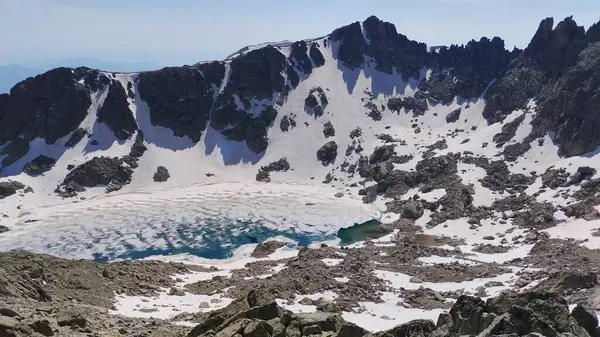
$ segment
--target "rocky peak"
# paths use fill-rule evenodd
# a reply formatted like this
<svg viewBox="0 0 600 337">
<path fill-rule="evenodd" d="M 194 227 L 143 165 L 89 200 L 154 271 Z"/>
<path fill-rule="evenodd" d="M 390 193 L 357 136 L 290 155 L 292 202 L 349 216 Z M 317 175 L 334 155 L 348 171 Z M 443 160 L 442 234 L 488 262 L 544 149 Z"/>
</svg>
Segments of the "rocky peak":
<svg viewBox="0 0 600 337">
<path fill-rule="evenodd" d="M 311 61 L 308 56 L 307 51 L 308 49 L 306 41 L 296 41 L 291 46 L 291 50 L 289 59 L 291 64 L 295 66 L 297 70 L 304 72 L 306 74 L 310 74 L 312 70 L 312 65 Z"/>
<path fill-rule="evenodd" d="M 287 63 L 285 56 L 278 50 L 274 47 L 270 45 L 266 47 L 251 51 L 233 60 L 230 65 L 231 69 L 230 76 L 227 89 L 236 91 L 239 96 L 248 99 L 268 99 L 272 98 L 274 92 L 281 92 L 285 84 L 285 80 L 282 73 Z"/>
<path fill-rule="evenodd" d="M 596 23 L 589 27 L 586 33 L 586 41 L 591 44 L 592 43 L 600 42 L 600 21 Z"/>
<path fill-rule="evenodd" d="M 577 57 L 580 51 L 584 49 L 587 45 L 585 37 L 585 30 L 582 26 L 578 26 L 572 17 L 567 17 L 553 29 L 554 19 L 550 17 L 543 20 L 540 24 L 536 32 L 528 46 L 524 51 L 524 56 L 532 62 L 549 76 L 553 77 L 561 74 L 565 68 L 573 64 Z"/>
<path fill-rule="evenodd" d="M 441 69 L 448 67 L 467 68 L 476 68 L 480 66 L 495 66 L 493 70 L 496 76 L 506 69 L 510 60 L 511 53 L 505 49 L 505 44 L 503 38 L 495 37 L 491 40 L 486 37 L 482 37 L 479 41 L 472 40 L 465 45 L 452 45 L 449 47 L 444 46 L 439 48 L 437 52 L 432 52 L 430 64 L 432 68 Z"/>
<path fill-rule="evenodd" d="M 0 145 L 14 139 L 19 136 L 28 141 L 32 140 L 38 137 L 45 139 L 47 143 L 51 144 L 77 127 L 83 120 L 91 103 L 90 95 L 83 84 L 79 83 L 80 78 L 74 70 L 67 68 L 57 68 L 44 73 L 27 79 L 19 83 L 12 88 L 9 94 L 0 94 Z"/>
<path fill-rule="evenodd" d="M 342 64 L 352 70 L 360 67 L 364 62 L 364 56 L 368 46 L 363 35 L 362 29 L 359 22 L 354 22 L 352 24 L 338 28 L 331 33 L 330 39 L 335 42 L 339 42 L 339 44 L 336 57 Z"/>
<path fill-rule="evenodd" d="M 376 69 L 383 72 L 392 73 L 395 67 L 397 72 L 407 77 L 417 77 L 420 69 L 423 65 L 427 63 L 427 49 L 426 44 L 417 42 L 409 39 L 404 35 L 397 33 L 395 25 L 380 20 L 374 16 L 371 16 L 363 22 L 364 34 L 366 38 L 367 48 L 367 55 L 373 57 L 377 63 Z"/>
</svg>

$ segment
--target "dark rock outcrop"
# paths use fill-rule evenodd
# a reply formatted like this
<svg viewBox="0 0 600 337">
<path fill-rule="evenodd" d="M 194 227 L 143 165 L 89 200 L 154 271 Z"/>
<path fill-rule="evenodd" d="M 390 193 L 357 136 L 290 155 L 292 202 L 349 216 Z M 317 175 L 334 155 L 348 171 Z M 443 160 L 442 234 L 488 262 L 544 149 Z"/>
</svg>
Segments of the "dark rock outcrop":
<svg viewBox="0 0 600 337">
<path fill-rule="evenodd" d="M 273 253 L 278 249 L 285 246 L 287 244 L 283 243 L 285 242 L 272 240 L 270 241 L 266 241 L 259 244 L 257 246 L 251 254 L 251 257 L 259 258 L 263 258 L 267 257 Z"/>
<path fill-rule="evenodd" d="M 314 42 L 311 45 L 310 52 L 309 50 L 310 57 L 316 67 L 320 67 L 324 65 L 325 64 L 325 60 L 323 55 L 319 49 L 319 47 L 318 43 Z"/>
<path fill-rule="evenodd" d="M 291 49 L 289 59 L 290 63 L 294 66 L 295 69 L 302 72 L 306 75 L 310 75 L 312 71 L 313 67 L 312 63 L 307 52 L 308 50 L 306 41 L 299 41 L 292 44 L 290 48 Z M 298 85 L 296 84 L 294 87 Z"/>
<path fill-rule="evenodd" d="M 595 150 L 600 144 L 598 133 L 600 129 L 600 84 L 600 44 L 596 43 L 583 50 L 575 65 L 567 70 L 561 78 L 553 84 L 545 88 L 540 98 L 539 111 L 540 117 L 547 123 L 547 128 L 556 132 L 556 141 L 560 144 L 565 156 L 576 156 Z"/>
<path fill-rule="evenodd" d="M 267 129 L 271 126 L 277 115 L 277 110 L 272 106 L 267 106 L 261 113 L 259 117 L 253 117 L 249 114 L 243 116 L 237 125 L 233 128 L 222 131 L 225 136 L 230 140 L 235 141 L 245 141 L 249 149 L 256 153 L 259 153 L 265 151 L 268 145 Z"/>
<path fill-rule="evenodd" d="M 317 152 L 317 159 L 325 166 L 334 163 L 335 160 L 337 156 L 337 151 L 338 147 L 335 141 L 329 141 L 320 148 Z"/>
<path fill-rule="evenodd" d="M 106 186 L 106 192 L 117 191 L 130 182 L 133 171 L 121 158 L 101 157 L 95 157 L 89 161 L 76 167 L 69 172 L 59 187 L 54 191 L 58 194 L 65 197 L 71 197 L 82 191 L 87 187 Z"/>
<path fill-rule="evenodd" d="M 457 108 L 451 112 L 446 116 L 446 122 L 449 123 L 453 123 L 457 121 L 460 117 L 461 112 L 461 108 Z"/>
<path fill-rule="evenodd" d="M 30 143 L 25 139 L 21 138 L 17 138 L 9 143 L 0 151 L 0 155 L 7 155 L 2 161 L 2 166 L 6 167 L 11 165 L 20 159 L 28 153 L 30 149 Z"/>
<path fill-rule="evenodd" d="M 393 97 L 388 100 L 387 106 L 391 111 L 398 112 L 403 108 L 404 108 L 406 112 L 413 112 L 414 116 L 422 115 L 428 108 L 427 102 L 423 99 L 417 99 L 413 97 L 408 96 L 403 98 L 397 97 Z"/>
<path fill-rule="evenodd" d="M 108 93 L 102 105 L 97 112 L 97 121 L 106 124 L 114 133 L 117 138 L 121 140 L 125 140 L 133 135 L 137 129 L 137 125 L 133 114 L 129 108 L 129 104 L 127 100 L 127 96 L 123 87 L 120 82 L 116 80 L 112 80 L 109 86 Z"/>
<path fill-rule="evenodd" d="M 448 103 L 453 97 L 458 96 L 464 98 L 477 98 L 481 96 L 493 80 L 502 77 L 508 69 L 511 58 L 511 53 L 505 49 L 504 41 L 498 37 L 490 39 L 483 37 L 478 41 L 472 40 L 465 45 L 453 45 L 449 47 L 442 47 L 431 52 L 429 58 L 429 66 L 436 71 L 420 89 L 423 95 L 439 102 Z M 442 70 L 450 69 L 447 73 Z"/>
<path fill-rule="evenodd" d="M 372 16 L 364 21 L 362 25 L 358 22 L 334 30 L 330 36 L 331 40 L 339 43 L 336 58 L 345 66 L 351 69 L 356 69 L 364 63 L 364 56 L 370 56 L 375 60 L 377 70 L 392 74 L 394 69 L 404 77 L 417 77 L 419 69 L 427 62 L 427 50 L 425 44 L 410 40 L 404 35 L 397 33 L 395 26 Z"/>
<path fill-rule="evenodd" d="M 284 115 L 280 121 L 280 128 L 282 132 L 286 132 L 295 127 L 296 127 L 296 122 L 294 118 L 292 117 L 288 117 L 288 115 Z"/>
<path fill-rule="evenodd" d="M 148 105 L 150 112 L 150 120 L 153 125 L 171 129 L 176 137 L 187 136 L 197 143 L 208 122 L 211 109 L 213 105 L 214 88 L 220 88 L 225 72 L 224 64 L 217 62 L 212 62 L 193 66 L 171 67 L 155 71 L 140 73 L 137 85 L 140 98 Z"/>
<path fill-rule="evenodd" d="M 333 137 L 335 136 L 335 130 L 332 123 L 329 121 L 325 123 L 323 129 L 323 133 L 326 138 Z"/>
<path fill-rule="evenodd" d="M 4 182 L 0 182 L 0 199 L 13 195 L 19 190 L 25 188 L 25 185 L 17 181 L 12 181 L 11 180 Z"/>
<path fill-rule="evenodd" d="M 4 144 L 20 136 L 26 141 L 30 141 L 36 138 L 43 138 L 48 144 L 52 144 L 62 137 L 76 129 L 86 116 L 91 100 L 89 91 L 84 84 L 78 83 L 88 70 L 84 68 L 71 69 L 65 68 L 56 68 L 45 73 L 27 79 L 17 84 L 11 89 L 10 94 L 0 94 L 0 144 Z"/>
<path fill-rule="evenodd" d="M 73 131 L 70 137 L 66 143 L 65 142 L 65 147 L 72 147 L 78 144 L 84 137 L 89 135 L 88 131 L 84 129 L 80 128 L 77 128 L 77 129 Z"/>
<path fill-rule="evenodd" d="M 514 137 L 518 128 L 523 122 L 525 118 L 525 114 L 523 114 L 518 117 L 514 119 L 514 120 L 503 125 L 500 133 L 494 135 L 493 140 L 496 144 L 496 147 L 501 147 L 509 141 Z"/>
<path fill-rule="evenodd" d="M 396 326 L 391 329 L 371 334 L 365 330 L 343 320 L 338 314 L 322 312 L 294 314 L 280 308 L 266 290 L 261 288 L 253 291 L 222 309 L 204 315 L 202 322 L 189 333 L 188 337 L 209 336 L 228 336 L 237 334 L 241 336 L 270 336 L 277 331 L 277 336 L 308 336 L 325 334 L 341 337 L 361 337 L 365 336 L 388 337 L 425 337 L 470 335 L 487 336 L 512 335 L 523 336 L 533 333 L 549 336 L 568 334 L 581 337 L 590 336 L 589 331 L 596 329 L 597 322 L 593 313 L 578 307 L 570 315 L 566 302 L 560 297 L 550 293 L 531 292 L 522 294 L 506 293 L 485 302 L 478 298 L 469 296 L 460 296 L 452 307 L 449 314 L 441 314 L 436 325 L 433 321 L 422 319 L 413 320 Z"/>
<path fill-rule="evenodd" d="M 264 182 L 270 182 L 270 172 L 285 172 L 289 170 L 290 166 L 286 158 L 282 158 L 277 161 L 271 163 L 266 166 L 261 166 L 256 176 L 256 180 Z"/>
<path fill-rule="evenodd" d="M 56 162 L 56 160 L 52 158 L 42 155 L 40 155 L 27 164 L 25 166 L 23 170 L 26 173 L 31 176 L 36 176 L 48 171 L 53 167 Z"/>
<path fill-rule="evenodd" d="M 159 166 L 156 171 L 153 177 L 154 182 L 163 182 L 167 181 L 170 177 L 170 175 L 167 169 L 163 166 Z"/>
</svg>

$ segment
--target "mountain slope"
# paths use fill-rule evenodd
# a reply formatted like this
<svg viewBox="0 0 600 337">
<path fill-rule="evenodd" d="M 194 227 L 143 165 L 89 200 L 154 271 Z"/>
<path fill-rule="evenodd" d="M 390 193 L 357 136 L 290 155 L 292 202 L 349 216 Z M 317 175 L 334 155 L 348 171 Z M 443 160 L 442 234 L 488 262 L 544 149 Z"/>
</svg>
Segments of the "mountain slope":
<svg viewBox="0 0 600 337">
<path fill-rule="evenodd" d="M 128 193 L 165 190 L 219 182 L 259 181 L 332 186 L 331 195 L 340 193 L 352 206 L 358 197 L 371 208 L 356 219 L 374 210 L 384 213 L 382 219 L 414 218 L 431 227 L 462 218 L 476 224 L 510 216 L 521 227 L 539 230 L 555 225 L 568 218 L 598 218 L 594 194 L 577 192 L 583 186 L 594 191 L 594 182 L 582 185 L 600 166 L 593 152 L 600 143 L 597 130 L 600 88 L 598 24 L 585 31 L 569 17 L 554 27 L 552 19 L 543 20 L 526 50 L 507 51 L 501 38 L 474 40 L 465 45 L 427 49 L 427 45 L 408 39 L 389 24 L 370 16 L 365 22 L 349 24 L 320 39 L 263 45 L 238 51 L 226 60 L 138 73 L 108 73 L 86 68 L 58 68 L 17 84 L 9 94 L 0 95 L 0 153 L 2 181 L 20 181 L 24 188 L 3 187 L 3 210 L 11 218 L 3 221 L 11 231 L 3 236 L 16 249 L 25 243 L 11 238 L 25 237 L 33 228 L 24 221 L 40 219 L 40 206 L 64 205 L 109 193 L 127 202 Z M 34 193 L 22 193 L 27 185 Z M 560 192 L 565 199 L 552 198 Z M 336 228 L 350 223 L 336 223 Z"/>
</svg>

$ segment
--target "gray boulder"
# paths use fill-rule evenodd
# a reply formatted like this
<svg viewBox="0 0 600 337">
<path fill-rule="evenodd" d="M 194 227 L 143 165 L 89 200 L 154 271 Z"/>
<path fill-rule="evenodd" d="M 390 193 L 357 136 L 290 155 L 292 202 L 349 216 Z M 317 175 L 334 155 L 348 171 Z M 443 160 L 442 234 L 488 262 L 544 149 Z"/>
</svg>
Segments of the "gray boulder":
<svg viewBox="0 0 600 337">
<path fill-rule="evenodd" d="M 446 122 L 449 123 L 453 123 L 457 121 L 460 117 L 461 112 L 461 108 L 457 108 L 451 112 L 446 116 Z"/>
<path fill-rule="evenodd" d="M 334 163 L 335 160 L 337 156 L 337 153 L 338 147 L 335 141 L 330 141 L 323 145 L 317 152 L 317 159 L 325 166 Z"/>
<path fill-rule="evenodd" d="M 153 177 L 154 182 L 163 182 L 167 181 L 170 177 L 170 175 L 167 169 L 163 166 L 159 166 L 156 171 Z"/>
</svg>

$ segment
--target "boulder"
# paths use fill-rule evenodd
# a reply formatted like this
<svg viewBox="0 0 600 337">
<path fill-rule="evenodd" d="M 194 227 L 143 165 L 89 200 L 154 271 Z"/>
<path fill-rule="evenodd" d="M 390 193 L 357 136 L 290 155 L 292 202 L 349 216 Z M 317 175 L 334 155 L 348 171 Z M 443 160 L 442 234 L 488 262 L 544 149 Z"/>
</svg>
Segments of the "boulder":
<svg viewBox="0 0 600 337">
<path fill-rule="evenodd" d="M 460 117 L 461 112 L 461 108 L 457 108 L 451 112 L 446 116 L 446 122 L 449 123 L 453 123 L 457 121 Z"/>
<path fill-rule="evenodd" d="M 586 303 L 578 303 L 576 307 L 572 310 L 571 315 L 575 320 L 579 326 L 586 330 L 589 336 L 597 336 L 598 324 L 598 318 L 596 312 Z"/>
<path fill-rule="evenodd" d="M 324 124 L 323 133 L 326 138 L 333 137 L 335 136 L 335 130 L 331 122 L 330 123 L 329 121 Z"/>
<path fill-rule="evenodd" d="M 339 330 L 332 336 L 337 337 L 361 337 L 366 335 L 370 332 L 352 323 L 344 322 L 341 326 Z"/>
<path fill-rule="evenodd" d="M 389 330 L 388 330 L 375 334 L 379 337 L 395 337 L 399 336 L 406 337 L 424 337 L 433 336 L 432 334 L 436 329 L 434 322 L 430 320 L 418 319 L 397 326 Z"/>
<path fill-rule="evenodd" d="M 280 241 L 270 240 L 272 241 L 266 241 L 259 244 L 257 246 L 251 254 L 251 257 L 259 258 L 263 258 L 267 257 L 278 249 L 285 246 L 285 243 Z"/>
<path fill-rule="evenodd" d="M 13 336 L 17 337 L 19 336 L 16 331 L 16 330 L 18 326 L 19 322 L 16 318 L 5 316 L 1 316 L 0 314 L 0 335 L 2 336 L 13 337 Z"/>
<path fill-rule="evenodd" d="M 159 166 L 153 176 L 153 177 L 154 182 L 163 182 L 167 181 L 170 177 L 170 175 L 167 169 L 163 166 Z"/>
<path fill-rule="evenodd" d="M 74 327 L 85 328 L 87 324 L 87 319 L 82 316 L 82 315 L 78 313 L 68 312 L 59 312 L 56 319 L 58 326 L 67 326 Z"/>
<path fill-rule="evenodd" d="M 339 313 L 342 311 L 340 307 L 334 302 L 327 301 L 323 301 L 317 305 L 316 309 L 319 311 L 330 313 Z"/>
<path fill-rule="evenodd" d="M 264 320 L 253 320 L 244 327 L 243 334 L 244 337 L 267 337 L 273 335 L 273 327 Z"/>
<path fill-rule="evenodd" d="M 47 319 L 40 319 L 29 324 L 29 326 L 33 331 L 38 333 L 44 336 L 54 336 L 55 332 L 55 328 L 52 323 Z"/>
<path fill-rule="evenodd" d="M 338 147 L 335 141 L 330 141 L 323 145 L 317 152 L 317 159 L 325 166 L 334 163 L 335 160 L 337 156 L 337 153 Z"/>
</svg>

